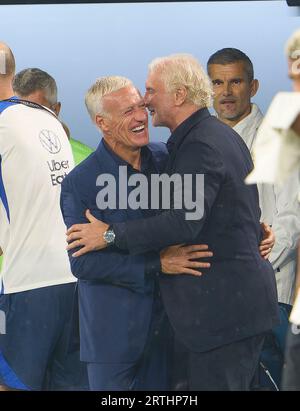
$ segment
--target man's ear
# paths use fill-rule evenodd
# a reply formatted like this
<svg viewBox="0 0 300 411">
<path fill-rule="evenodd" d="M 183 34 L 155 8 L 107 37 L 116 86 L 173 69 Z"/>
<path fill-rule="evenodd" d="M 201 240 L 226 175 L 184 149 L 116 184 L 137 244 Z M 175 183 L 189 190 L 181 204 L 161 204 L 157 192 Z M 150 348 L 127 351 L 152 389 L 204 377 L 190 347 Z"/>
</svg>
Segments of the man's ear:
<svg viewBox="0 0 300 411">
<path fill-rule="evenodd" d="M 186 100 L 187 95 L 187 91 L 185 87 L 183 86 L 179 87 L 178 87 L 175 92 L 175 105 L 177 106 L 181 106 Z"/>
<path fill-rule="evenodd" d="M 103 132 L 108 133 L 109 131 L 109 127 L 108 123 L 107 118 L 99 114 L 97 114 L 95 118 L 95 123 L 98 128 Z"/>
<path fill-rule="evenodd" d="M 259 88 L 259 81 L 257 79 L 253 79 L 255 80 L 252 80 L 251 84 L 250 88 L 251 86 L 251 97 L 255 96 Z"/>
<path fill-rule="evenodd" d="M 51 107 L 54 112 L 58 117 L 61 109 L 61 104 L 62 103 L 58 102 Z"/>
</svg>

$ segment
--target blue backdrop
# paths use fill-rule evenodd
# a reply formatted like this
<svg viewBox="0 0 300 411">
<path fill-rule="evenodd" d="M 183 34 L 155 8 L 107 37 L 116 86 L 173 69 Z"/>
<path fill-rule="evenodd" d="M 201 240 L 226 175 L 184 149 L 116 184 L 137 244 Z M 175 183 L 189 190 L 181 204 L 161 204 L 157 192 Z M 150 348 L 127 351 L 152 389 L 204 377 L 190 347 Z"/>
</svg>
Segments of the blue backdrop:
<svg viewBox="0 0 300 411">
<path fill-rule="evenodd" d="M 287 71 L 283 48 L 286 40 L 293 31 L 300 26 L 299 16 L 283 1 L 194 3 L 109 4 L 49 5 L 0 6 L 0 39 L 11 47 L 16 57 L 17 71 L 27 67 L 38 67 L 47 71 L 56 79 L 59 90 L 59 98 L 63 106 L 61 116 L 71 130 L 72 136 L 96 148 L 101 135 L 90 121 L 84 105 L 85 92 L 98 76 L 114 74 L 124 75 L 132 79 L 143 92 L 148 63 L 155 57 L 178 52 L 193 53 L 204 65 L 212 53 L 223 47 L 236 47 L 247 53 L 254 63 L 256 77 L 260 80 L 260 90 L 254 100 L 265 112 L 273 95 L 280 90 L 289 90 L 291 86 L 287 76 Z M 168 130 L 161 128 L 151 129 L 152 140 L 166 139 L 168 135 Z"/>
</svg>

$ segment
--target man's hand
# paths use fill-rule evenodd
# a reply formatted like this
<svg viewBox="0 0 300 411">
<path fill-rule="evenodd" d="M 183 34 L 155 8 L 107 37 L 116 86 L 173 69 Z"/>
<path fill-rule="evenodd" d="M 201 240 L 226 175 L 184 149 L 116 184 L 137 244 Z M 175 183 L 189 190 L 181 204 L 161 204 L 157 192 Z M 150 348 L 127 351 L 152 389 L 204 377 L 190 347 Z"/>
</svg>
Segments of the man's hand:
<svg viewBox="0 0 300 411">
<path fill-rule="evenodd" d="M 68 244 L 67 249 L 68 250 L 79 247 L 83 247 L 72 255 L 74 257 L 78 257 L 83 255 L 89 252 L 99 250 L 107 247 L 107 243 L 103 240 L 103 233 L 107 230 L 109 226 L 101 221 L 97 219 L 87 209 L 86 213 L 86 217 L 89 221 L 89 223 L 83 224 L 76 224 L 71 226 L 67 232 L 67 240 Z"/>
<path fill-rule="evenodd" d="M 263 239 L 260 244 L 259 248 L 261 256 L 265 259 L 268 259 L 271 253 L 273 247 L 275 243 L 275 236 L 273 231 L 270 226 L 262 222 L 261 225 L 262 228 L 264 233 L 263 234 Z"/>
<path fill-rule="evenodd" d="M 205 257 L 209 257 L 214 256 L 212 252 L 208 251 L 208 246 L 203 244 L 201 245 L 194 245 L 184 246 L 181 244 L 179 245 L 171 246 L 164 249 L 160 252 L 161 265 L 163 273 L 176 275 L 177 274 L 189 274 L 197 276 L 201 276 L 203 274 L 195 269 L 198 268 L 210 268 L 210 263 L 205 262 L 193 261 Z"/>
</svg>

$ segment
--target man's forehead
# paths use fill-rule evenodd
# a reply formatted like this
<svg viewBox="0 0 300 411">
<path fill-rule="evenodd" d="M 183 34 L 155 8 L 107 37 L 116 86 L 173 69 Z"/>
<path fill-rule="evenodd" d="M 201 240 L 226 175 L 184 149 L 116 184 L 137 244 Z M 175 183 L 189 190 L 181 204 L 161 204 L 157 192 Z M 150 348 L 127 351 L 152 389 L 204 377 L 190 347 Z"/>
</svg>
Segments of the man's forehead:
<svg viewBox="0 0 300 411">
<path fill-rule="evenodd" d="M 163 85 L 163 81 L 162 79 L 160 70 L 156 69 L 158 70 L 156 70 L 149 72 L 148 73 L 146 80 L 146 87 L 147 87 L 151 86 L 155 84 Z"/>
<path fill-rule="evenodd" d="M 144 101 L 138 89 L 133 86 L 128 86 L 111 93 L 106 95 L 103 99 L 105 104 L 109 106 L 112 106 L 120 108 L 138 104 Z"/>
<path fill-rule="evenodd" d="M 215 78 L 219 76 L 234 77 L 240 77 L 247 76 L 247 75 L 244 64 L 242 61 L 237 61 L 239 62 L 224 64 L 211 64 L 209 67 L 209 72 L 210 76 Z"/>
</svg>

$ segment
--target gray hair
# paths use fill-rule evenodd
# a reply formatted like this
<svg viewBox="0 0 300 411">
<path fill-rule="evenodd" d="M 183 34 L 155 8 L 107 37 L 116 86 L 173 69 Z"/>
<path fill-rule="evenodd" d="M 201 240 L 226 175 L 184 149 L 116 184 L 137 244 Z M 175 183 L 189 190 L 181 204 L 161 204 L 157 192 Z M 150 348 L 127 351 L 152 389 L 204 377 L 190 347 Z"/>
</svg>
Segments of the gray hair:
<svg viewBox="0 0 300 411">
<path fill-rule="evenodd" d="M 212 88 L 210 80 L 203 68 L 197 59 L 191 55 L 187 54 L 175 54 L 168 56 L 154 59 L 149 65 L 149 72 L 160 71 L 161 79 L 163 80 L 165 87 L 168 92 L 173 92 L 180 86 L 184 86 L 187 91 L 187 101 L 188 101 L 200 107 L 208 107 L 211 105 L 212 97 Z"/>
<path fill-rule="evenodd" d="M 247 75 L 250 84 L 254 78 L 254 73 L 253 64 L 249 57 L 245 53 L 238 49 L 234 48 L 224 48 L 219 50 L 212 55 L 210 57 L 207 63 L 207 68 L 208 74 L 210 71 L 209 69 L 212 64 L 226 65 L 241 62 L 243 62 L 245 71 Z"/>
<path fill-rule="evenodd" d="M 15 72 L 15 59 L 13 54 L 11 50 L 5 43 L 1 42 L 0 41 L 0 46 L 1 60 L 3 59 L 4 72 L 0 72 L 0 77 L 6 78 L 7 77 L 13 76 Z"/>
<path fill-rule="evenodd" d="M 85 104 L 92 120 L 95 123 L 96 114 L 107 115 L 103 108 L 103 97 L 111 93 L 119 90 L 125 87 L 132 85 L 132 81 L 124 77 L 118 76 L 109 76 L 103 77 L 97 79 L 95 83 L 90 87 L 85 96 Z"/>
<path fill-rule="evenodd" d="M 300 29 L 299 29 L 295 31 L 288 40 L 285 47 L 285 52 L 287 56 L 288 57 L 294 59 L 300 56 Z"/>
<path fill-rule="evenodd" d="M 45 97 L 51 106 L 57 103 L 57 86 L 55 81 L 53 77 L 46 72 L 37 68 L 27 68 L 17 73 L 13 80 L 13 88 L 16 94 L 21 97 L 25 98 L 36 91 L 43 90 L 45 94 Z"/>
</svg>

